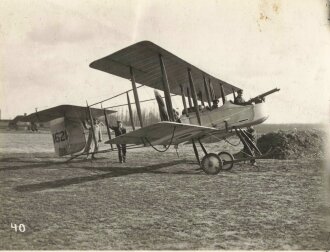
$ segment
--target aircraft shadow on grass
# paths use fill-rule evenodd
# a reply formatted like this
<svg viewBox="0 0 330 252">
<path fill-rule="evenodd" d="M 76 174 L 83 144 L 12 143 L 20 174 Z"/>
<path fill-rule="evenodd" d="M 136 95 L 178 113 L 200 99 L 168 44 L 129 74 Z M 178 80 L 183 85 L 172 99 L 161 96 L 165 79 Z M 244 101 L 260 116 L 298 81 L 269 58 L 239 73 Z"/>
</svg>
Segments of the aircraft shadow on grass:
<svg viewBox="0 0 330 252">
<path fill-rule="evenodd" d="M 0 171 L 15 170 L 35 169 L 36 168 L 59 169 L 58 165 L 61 164 L 61 165 L 66 164 L 68 165 L 61 168 L 65 169 L 70 167 L 71 164 L 80 163 L 91 163 L 90 159 L 79 160 L 79 161 L 69 163 L 67 160 L 58 162 L 60 161 L 57 160 L 53 161 L 47 161 L 43 162 L 24 160 L 17 160 L 13 158 L 12 159 L 4 160 L 0 160 L 0 165 L 2 161 L 3 162 L 8 162 L 23 163 L 24 165 L 4 167 L 0 167 Z M 104 160 L 107 158 L 99 158 L 97 160 Z"/>
<path fill-rule="evenodd" d="M 59 164 L 58 162 L 51 162 L 49 161 L 40 163 L 32 162 L 26 161 L 28 162 L 22 161 L 16 161 L 14 162 L 21 163 L 32 163 L 27 165 L 12 166 L 0 168 L 0 171 L 20 170 L 30 169 L 41 168 L 50 168 L 51 170 L 51 166 L 55 166 Z M 58 169 L 58 167 L 55 168 Z"/>
<path fill-rule="evenodd" d="M 178 160 L 160 164 L 155 164 L 143 167 L 138 168 L 120 167 L 79 167 L 80 168 L 89 170 L 93 171 L 97 170 L 102 171 L 107 171 L 106 173 L 87 176 L 76 177 L 72 178 L 62 179 L 33 184 L 23 185 L 15 187 L 15 190 L 21 192 L 31 192 L 44 190 L 49 189 L 59 188 L 65 186 L 99 180 L 109 178 L 124 176 L 135 174 L 150 173 L 160 173 L 156 170 L 184 163 L 187 163 L 186 160 Z M 188 171 L 174 172 L 167 172 L 165 171 L 161 173 L 167 174 L 173 174 L 200 175 L 199 171 L 193 170 Z"/>
</svg>

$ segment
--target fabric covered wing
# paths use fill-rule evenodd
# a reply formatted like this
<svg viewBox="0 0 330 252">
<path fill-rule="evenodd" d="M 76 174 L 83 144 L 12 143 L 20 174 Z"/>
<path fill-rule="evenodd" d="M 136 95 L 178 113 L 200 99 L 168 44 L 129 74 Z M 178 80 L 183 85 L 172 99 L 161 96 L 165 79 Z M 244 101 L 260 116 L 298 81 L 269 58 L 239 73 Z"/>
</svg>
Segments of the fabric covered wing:
<svg viewBox="0 0 330 252">
<path fill-rule="evenodd" d="M 130 70 L 130 65 L 133 69 L 136 82 L 156 89 L 163 90 L 162 78 L 160 64 L 159 54 L 161 54 L 163 58 L 169 82 L 171 93 L 181 95 L 180 85 L 182 85 L 186 96 L 189 83 L 187 68 L 191 69 L 197 94 L 202 94 L 202 100 L 206 102 L 207 98 L 203 79 L 205 76 L 208 87 L 210 93 L 214 95 L 217 99 L 221 97 L 220 88 L 220 84 L 222 84 L 226 95 L 238 90 L 238 88 L 221 80 L 216 78 L 200 69 L 192 65 L 155 44 L 149 41 L 143 41 L 132 45 L 91 63 L 89 67 L 99 70 L 127 79 L 131 79 Z M 208 84 L 210 80 L 211 85 Z"/>
<path fill-rule="evenodd" d="M 29 122 L 46 122 L 59 118 L 63 117 L 82 120 L 86 120 L 89 119 L 88 112 L 87 108 L 85 107 L 70 105 L 62 105 L 51 108 L 38 112 L 33 113 L 19 120 Z M 104 110 L 102 109 L 91 108 L 91 112 L 93 117 L 96 118 L 100 118 L 98 117 L 104 116 Z M 106 114 L 108 115 L 112 113 L 114 113 L 117 111 L 110 110 L 106 110 Z"/>
<path fill-rule="evenodd" d="M 160 145 L 177 144 L 189 141 L 192 139 L 199 139 L 208 138 L 214 135 L 218 137 L 222 137 L 227 134 L 225 131 L 220 131 L 213 128 L 194 125 L 177 123 L 173 122 L 160 122 L 155 124 L 147 126 L 120 136 L 106 142 L 106 143 L 119 144 L 134 144 L 139 145 L 141 144 L 150 145 L 149 142 L 153 145 Z M 214 140 L 219 141 L 219 138 L 214 138 Z M 173 138 L 171 143 L 172 136 Z"/>
</svg>

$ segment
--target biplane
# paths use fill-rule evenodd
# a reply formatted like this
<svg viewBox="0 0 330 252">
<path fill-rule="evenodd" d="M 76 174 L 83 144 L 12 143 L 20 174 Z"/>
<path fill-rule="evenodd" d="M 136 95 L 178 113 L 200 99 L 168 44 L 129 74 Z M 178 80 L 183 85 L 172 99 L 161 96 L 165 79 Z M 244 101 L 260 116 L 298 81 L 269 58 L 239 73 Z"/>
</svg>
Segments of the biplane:
<svg viewBox="0 0 330 252">
<path fill-rule="evenodd" d="M 79 107 L 64 105 L 31 114 L 25 120 L 30 121 L 50 121 L 56 153 L 60 156 L 77 153 L 83 149 L 87 142 L 82 136 L 83 132 L 82 121 L 87 120 L 91 122 L 96 118 L 104 116 L 109 140 L 104 143 L 111 145 L 110 151 L 114 151 L 113 144 L 126 144 L 133 148 L 151 147 L 160 152 L 168 150 L 170 146 L 182 144 L 191 144 L 200 168 L 208 174 L 217 174 L 222 170 L 230 170 L 235 163 L 264 157 L 255 144 L 249 139 L 244 128 L 263 123 L 268 117 L 265 107 L 265 97 L 280 90 L 276 88 L 253 98 L 244 104 L 235 104 L 227 98 L 230 94 L 235 98 L 240 88 L 223 81 L 194 66 L 157 45 L 149 41 L 142 41 L 127 47 L 91 63 L 89 67 L 129 80 L 132 85 L 131 89 L 85 107 Z M 110 133 L 108 115 L 116 111 L 106 110 L 115 106 L 100 109 L 92 108 L 126 93 L 127 103 L 131 124 L 133 131 L 113 138 Z M 150 125 L 145 126 L 142 117 L 141 108 L 138 89 L 143 86 L 154 88 L 155 92 L 155 98 L 158 103 L 161 121 Z M 219 150 L 219 153 L 208 153 L 204 144 L 222 141 L 226 138 L 236 134 L 248 151 L 246 158 L 234 159 L 232 154 Z M 184 109 L 180 118 L 172 107 L 172 95 L 182 96 L 182 104 Z M 133 92 L 139 126 L 134 125 L 132 110 L 132 104 L 129 97 L 129 92 Z M 197 149 L 197 143 L 201 146 L 204 156 L 201 160 Z M 164 91 L 165 104 L 160 95 L 157 90 Z M 219 99 L 223 100 L 221 106 L 214 106 Z M 96 146 L 95 130 L 92 130 L 94 142 Z M 156 146 L 163 146 L 165 149 L 160 149 Z M 95 148 L 94 153 L 99 152 Z M 137 83 L 142 85 L 137 87 Z"/>
<path fill-rule="evenodd" d="M 232 168 L 234 163 L 263 157 L 256 145 L 248 138 L 244 128 L 262 123 L 268 118 L 265 108 L 265 101 L 264 97 L 280 90 L 276 88 L 258 96 L 243 105 L 238 105 L 228 100 L 227 95 L 232 95 L 236 98 L 236 93 L 240 88 L 225 82 L 194 66 L 157 45 L 149 41 L 142 41 L 127 47 L 91 63 L 90 67 L 131 81 L 133 92 L 140 128 L 136 129 L 132 118 L 132 107 L 127 90 L 127 104 L 130 114 L 133 131 L 127 133 L 111 139 L 111 134 L 106 144 L 126 144 L 148 146 L 158 150 L 155 146 L 164 146 L 166 151 L 170 146 L 183 143 L 192 144 L 197 161 L 207 174 L 216 174 L 223 170 L 228 170 Z M 162 121 L 145 127 L 142 118 L 140 102 L 136 83 L 164 92 L 165 104 L 162 104 L 162 98 L 156 94 Z M 202 143 L 220 142 L 223 138 L 236 134 L 249 151 L 247 158 L 235 160 L 230 153 L 221 151 L 217 153 L 208 153 Z M 176 118 L 171 99 L 171 94 L 181 96 L 184 110 L 180 118 Z M 196 144 L 199 143 L 204 153 L 204 157 L 200 160 Z M 211 104 L 221 98 L 223 106 L 217 107 Z M 106 101 L 106 99 L 93 105 L 93 106 Z"/>
</svg>

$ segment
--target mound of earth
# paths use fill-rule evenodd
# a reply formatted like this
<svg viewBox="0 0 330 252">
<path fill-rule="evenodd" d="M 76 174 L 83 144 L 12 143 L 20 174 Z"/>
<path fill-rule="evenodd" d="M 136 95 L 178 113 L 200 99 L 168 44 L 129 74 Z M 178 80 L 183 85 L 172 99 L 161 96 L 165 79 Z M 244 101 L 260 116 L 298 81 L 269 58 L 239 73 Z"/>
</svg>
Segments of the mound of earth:
<svg viewBox="0 0 330 252">
<path fill-rule="evenodd" d="M 272 149 L 271 154 L 266 158 L 275 159 L 286 159 L 309 158 L 315 158 L 319 159 L 324 157 L 324 142 L 325 136 L 323 132 L 316 130 L 285 131 L 279 130 L 280 131 L 268 133 L 261 136 L 257 141 L 257 145 L 261 152 L 265 153 L 271 149 Z"/>
</svg>

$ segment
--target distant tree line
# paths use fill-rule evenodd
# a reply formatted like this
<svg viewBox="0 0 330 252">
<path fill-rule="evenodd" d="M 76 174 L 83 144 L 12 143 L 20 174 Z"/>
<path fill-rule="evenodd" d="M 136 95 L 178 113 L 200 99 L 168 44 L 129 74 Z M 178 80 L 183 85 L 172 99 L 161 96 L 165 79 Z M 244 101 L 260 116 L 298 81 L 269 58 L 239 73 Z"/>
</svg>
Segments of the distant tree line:
<svg viewBox="0 0 330 252">
<path fill-rule="evenodd" d="M 155 108 L 149 108 L 141 111 L 142 117 L 142 119 L 144 126 L 152 124 L 160 121 L 159 110 L 158 112 L 158 107 L 153 107 Z M 110 115 L 109 117 L 109 121 L 111 125 L 115 125 L 118 120 L 122 121 L 125 126 L 131 126 L 131 122 L 129 113 L 128 109 L 120 109 L 115 113 Z M 140 124 L 136 109 L 132 111 L 133 116 L 133 120 L 135 127 L 140 127 Z"/>
</svg>

